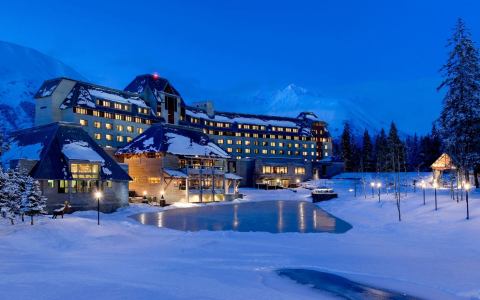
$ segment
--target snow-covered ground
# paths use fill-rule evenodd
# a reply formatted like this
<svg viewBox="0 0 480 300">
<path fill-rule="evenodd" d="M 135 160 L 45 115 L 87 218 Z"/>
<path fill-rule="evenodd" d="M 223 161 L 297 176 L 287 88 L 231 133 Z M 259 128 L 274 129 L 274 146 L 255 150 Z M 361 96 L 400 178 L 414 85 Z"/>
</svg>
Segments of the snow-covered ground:
<svg viewBox="0 0 480 300">
<path fill-rule="evenodd" d="M 348 180 L 332 180 L 325 183 L 333 186 L 340 194 L 338 199 L 318 205 L 325 210 L 353 225 L 353 229 L 344 234 L 319 233 L 315 234 L 285 233 L 281 234 L 225 232 L 184 232 L 138 224 L 127 216 L 139 212 L 160 210 L 146 205 L 136 205 L 101 217 L 101 226 L 96 226 L 96 212 L 80 212 L 55 220 L 40 218 L 34 227 L 27 223 L 11 226 L 1 220 L 0 227 L 0 298 L 5 299 L 273 299 L 322 299 L 327 297 L 318 291 L 277 276 L 273 270 L 284 267 L 309 268 L 330 272 L 358 281 L 405 292 L 428 299 L 480 299 L 480 193 L 471 193 L 471 220 L 465 220 L 465 201 L 458 203 L 449 199 L 448 190 L 439 190 L 439 211 L 434 211 L 433 190 L 426 190 L 427 205 L 423 206 L 422 193 L 409 191 L 402 203 L 403 221 L 398 223 L 396 209 L 392 196 L 383 194 L 380 204 L 368 191 L 366 198 L 359 187 L 357 198 L 352 193 L 353 183 Z M 239 201 L 282 200 L 308 200 L 309 189 L 267 191 L 243 189 L 247 199 Z"/>
</svg>

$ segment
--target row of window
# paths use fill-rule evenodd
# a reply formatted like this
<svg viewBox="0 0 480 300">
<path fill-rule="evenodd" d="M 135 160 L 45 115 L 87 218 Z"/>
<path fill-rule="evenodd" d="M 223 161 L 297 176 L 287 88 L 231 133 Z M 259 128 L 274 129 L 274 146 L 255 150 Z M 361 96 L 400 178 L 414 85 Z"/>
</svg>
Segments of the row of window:
<svg viewBox="0 0 480 300">
<path fill-rule="evenodd" d="M 103 190 L 106 188 L 112 188 L 112 182 L 110 181 L 101 182 L 97 180 L 47 180 L 48 187 L 53 189 L 56 187 L 59 194 L 72 193 L 92 193 L 98 190 Z"/>
<path fill-rule="evenodd" d="M 220 122 L 204 120 L 198 118 L 192 117 L 190 117 L 190 122 L 194 124 L 203 124 L 207 126 L 223 128 L 231 128 L 233 124 L 232 123 Z M 268 128 L 267 127 L 263 125 L 241 124 L 237 124 L 237 128 L 239 129 L 254 130 L 259 130 L 264 131 Z M 286 127 L 272 126 L 271 129 L 273 131 L 293 133 L 298 133 L 299 129 L 298 128 L 290 127 Z"/>
<path fill-rule="evenodd" d="M 115 129 L 120 132 L 123 132 L 124 130 L 129 133 L 134 133 L 135 129 L 134 126 L 129 125 L 125 126 L 120 124 L 116 124 L 118 125 L 115 125 Z M 113 130 L 114 126 L 110 123 L 104 123 L 104 125 L 105 129 L 109 130 Z M 94 128 L 102 128 L 102 123 L 98 121 L 93 121 Z M 80 125 L 84 126 L 88 126 L 88 120 L 82 119 L 79 120 Z M 139 134 L 143 133 L 144 129 L 140 127 L 137 127 L 136 130 L 138 134 Z"/>
<path fill-rule="evenodd" d="M 299 148 L 304 147 L 302 148 L 307 149 L 309 148 L 313 149 L 315 148 L 315 144 L 306 144 L 308 143 L 302 144 L 296 143 L 272 142 L 263 141 L 261 142 L 255 139 L 253 142 L 249 140 L 235 140 L 235 144 L 233 140 L 229 139 L 226 140 L 222 139 L 217 139 L 217 144 L 221 145 L 225 144 L 230 145 L 236 144 L 237 145 L 243 145 L 248 146 L 252 144 L 256 146 L 260 146 L 267 147 L 267 146 L 274 147 L 281 147 L 279 148 L 285 147 L 290 148 L 294 147 L 295 148 Z"/>
<path fill-rule="evenodd" d="M 298 155 L 307 156 L 315 156 L 316 153 L 314 151 L 308 152 L 310 151 L 293 151 L 277 150 L 273 149 L 269 150 L 265 149 L 261 149 L 261 150 L 256 148 L 252 149 L 248 148 L 236 148 L 234 152 L 239 153 L 251 154 L 249 153 L 258 154 L 262 153 L 261 154 L 265 155 L 269 154 L 274 155 L 279 155 L 300 156 Z M 229 147 L 225 149 L 227 153 L 233 153 L 233 148 Z"/>
<path fill-rule="evenodd" d="M 104 136 L 100 133 L 94 133 L 94 138 L 97 140 L 101 140 L 104 138 L 108 141 L 112 141 L 114 140 L 113 135 L 109 134 L 105 134 Z M 128 143 L 129 142 L 133 140 L 134 139 L 130 136 L 127 136 L 117 135 L 115 139 L 116 139 L 116 141 L 121 143 L 125 141 Z"/>
<path fill-rule="evenodd" d="M 307 141 L 314 140 L 312 139 L 314 138 L 306 136 L 290 135 L 286 135 L 264 134 L 253 133 L 243 132 L 220 131 L 213 130 L 203 129 L 203 132 L 206 134 L 221 136 L 233 136 L 240 137 L 253 138 L 274 139 L 297 140 Z"/>
<path fill-rule="evenodd" d="M 271 166 L 265 165 L 267 166 L 262 166 L 262 173 L 265 174 L 287 174 L 288 172 L 288 167 L 286 166 Z M 305 167 L 294 167 L 294 174 L 299 175 L 305 175 Z"/>
<path fill-rule="evenodd" d="M 122 120 L 122 121 L 139 123 L 146 124 L 150 125 L 153 122 L 149 119 L 147 119 L 138 117 L 134 117 L 127 115 L 115 113 L 112 113 L 101 111 L 89 109 L 78 107 L 74 107 L 73 111 L 76 113 L 86 115 L 90 115 L 98 117 L 101 117 L 109 119 Z"/>
</svg>

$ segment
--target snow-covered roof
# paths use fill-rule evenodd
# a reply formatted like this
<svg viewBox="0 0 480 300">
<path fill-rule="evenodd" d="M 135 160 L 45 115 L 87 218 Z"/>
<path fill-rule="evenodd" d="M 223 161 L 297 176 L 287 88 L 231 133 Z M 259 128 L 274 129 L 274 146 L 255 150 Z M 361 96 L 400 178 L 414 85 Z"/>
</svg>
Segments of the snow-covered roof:
<svg viewBox="0 0 480 300">
<path fill-rule="evenodd" d="M 242 124 L 263 126 L 265 127 L 264 131 L 270 131 L 273 127 L 294 128 L 298 130 L 298 132 L 291 132 L 283 131 L 282 133 L 286 135 L 293 135 L 312 136 L 312 126 L 313 122 L 321 122 L 314 113 L 301 113 L 297 118 L 289 117 L 264 115 L 260 115 L 226 112 L 221 112 L 215 111 L 214 115 L 210 116 L 201 108 L 188 106 L 186 109 L 186 115 L 192 118 L 196 118 L 201 120 L 226 123 L 235 124 Z M 190 126 L 203 127 L 206 126 L 201 123 L 194 123 Z M 236 130 L 236 126 L 232 126 L 229 130 Z M 325 136 L 327 134 L 325 129 Z"/>
<path fill-rule="evenodd" d="M 169 177 L 174 178 L 188 178 L 188 175 L 183 172 L 178 170 L 168 169 L 164 169 L 164 171 Z"/>
<path fill-rule="evenodd" d="M 116 155 L 128 155 L 152 153 L 169 153 L 175 155 L 207 157 L 229 158 L 228 154 L 216 144 L 210 141 L 209 137 L 201 132 L 188 128 L 161 123 L 158 123 L 153 125 L 143 133 L 138 136 L 125 146 L 117 150 Z"/>
<path fill-rule="evenodd" d="M 70 160 L 77 160 L 103 163 L 104 160 L 97 152 L 93 150 L 87 142 L 83 141 L 73 141 L 63 145 L 62 149 L 62 153 Z"/>
<path fill-rule="evenodd" d="M 45 81 L 34 96 L 34 98 L 41 98 L 50 96 L 55 90 L 59 84 L 61 80 L 60 78 L 58 78 L 54 79 Z"/>
<path fill-rule="evenodd" d="M 247 124 L 252 125 L 269 126 L 288 127 L 295 128 L 299 128 L 298 120 L 291 118 L 275 117 L 269 116 L 251 115 L 235 113 L 218 112 L 217 111 L 213 117 L 209 117 L 206 113 L 200 110 L 196 110 L 189 108 L 186 110 L 186 114 L 192 117 L 212 121 L 228 123 Z"/>
<path fill-rule="evenodd" d="M 162 77 L 157 74 L 144 74 L 136 77 L 131 83 L 127 85 L 124 90 L 130 92 L 134 93 L 143 94 L 148 87 L 158 102 L 164 102 L 163 96 L 166 94 L 176 96 L 182 99 L 180 94 L 168 80 Z"/>
<path fill-rule="evenodd" d="M 132 107 L 128 110 L 121 110 L 121 113 L 136 116 L 138 115 L 138 111 L 135 107 L 148 108 L 149 116 L 151 118 L 156 118 L 152 111 L 143 99 L 142 99 L 140 94 L 121 90 L 114 89 L 94 84 L 81 81 L 71 80 L 75 83 L 73 87 L 60 105 L 60 109 L 70 108 L 76 106 L 93 109 L 94 108 L 114 113 L 120 111 L 112 105 L 111 107 L 97 106 L 97 100 L 105 100 L 116 103 L 127 104 Z M 50 96 L 54 91 L 60 82 L 67 78 L 60 78 L 49 80 L 44 82 L 40 89 L 36 93 L 35 98 L 40 98 Z"/>
<path fill-rule="evenodd" d="M 233 173 L 226 173 L 225 176 L 226 179 L 235 180 L 241 180 L 242 178 L 242 177 L 237 175 Z"/>
<path fill-rule="evenodd" d="M 131 180 L 127 173 L 78 125 L 70 123 L 58 122 L 13 132 L 8 138 L 7 143 L 11 147 L 1 156 L 3 167 L 9 168 L 11 161 L 23 159 L 37 161 L 30 173 L 31 176 L 37 179 L 60 179 L 69 180 L 73 179 L 69 166 L 70 161 L 85 161 L 99 163 L 102 167 L 99 175 L 101 180 Z"/>
</svg>

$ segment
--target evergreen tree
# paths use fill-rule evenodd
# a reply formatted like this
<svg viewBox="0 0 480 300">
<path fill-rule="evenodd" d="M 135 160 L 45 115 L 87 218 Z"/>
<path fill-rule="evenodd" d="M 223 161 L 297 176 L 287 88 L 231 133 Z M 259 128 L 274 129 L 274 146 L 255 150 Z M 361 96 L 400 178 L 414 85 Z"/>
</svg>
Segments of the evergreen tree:
<svg viewBox="0 0 480 300">
<path fill-rule="evenodd" d="M 416 134 L 412 137 L 408 136 L 405 143 L 406 148 L 407 160 L 407 170 L 410 171 L 419 171 L 419 169 L 422 164 L 421 158 L 420 155 L 420 149 L 419 140 L 417 134 Z"/>
<path fill-rule="evenodd" d="M 370 172 L 374 171 L 373 164 L 373 148 L 371 140 L 369 133 L 367 129 L 365 129 L 363 137 L 362 148 L 362 156 L 361 158 L 363 170 L 365 172 Z"/>
<path fill-rule="evenodd" d="M 439 119 L 441 126 L 441 137 L 447 151 L 455 160 L 458 167 L 468 176 L 468 171 L 473 168 L 480 160 L 480 153 L 479 149 L 480 145 L 480 121 L 480 69 L 478 52 L 462 19 L 458 19 L 453 35 L 449 40 L 447 46 L 452 48 L 447 62 L 441 69 L 445 78 L 437 89 L 446 89 L 446 93 L 443 101 L 443 108 Z"/>
<path fill-rule="evenodd" d="M 25 189 L 22 196 L 22 212 L 31 217 L 31 225 L 33 225 L 33 218 L 35 215 L 43 213 L 45 209 L 46 205 L 46 198 L 42 196 L 39 183 L 31 177 L 27 175 L 25 182 Z"/>
<path fill-rule="evenodd" d="M 7 173 L 2 173 L 5 179 L 2 183 L 2 188 L 0 194 L 1 194 L 2 216 L 9 219 L 13 226 L 15 218 L 20 212 L 20 206 L 21 198 L 20 187 L 17 180 L 15 172 L 13 171 Z"/>
<path fill-rule="evenodd" d="M 345 123 L 344 125 L 344 129 L 341 136 L 341 147 L 342 159 L 344 162 L 345 167 L 345 171 L 353 171 L 354 167 L 353 155 L 354 148 L 353 150 L 351 129 L 349 123 Z"/>
<path fill-rule="evenodd" d="M 379 135 L 376 137 L 375 144 L 375 153 L 376 161 L 375 163 L 377 172 L 382 172 L 386 170 L 387 158 L 387 146 L 388 148 L 386 134 L 384 129 L 382 128 Z"/>
<path fill-rule="evenodd" d="M 398 135 L 398 131 L 394 122 L 392 121 L 387 140 L 388 149 L 387 152 L 387 159 L 386 170 L 393 172 L 399 172 L 405 169 L 404 162 L 405 164 L 405 148 L 403 144 Z"/>
</svg>

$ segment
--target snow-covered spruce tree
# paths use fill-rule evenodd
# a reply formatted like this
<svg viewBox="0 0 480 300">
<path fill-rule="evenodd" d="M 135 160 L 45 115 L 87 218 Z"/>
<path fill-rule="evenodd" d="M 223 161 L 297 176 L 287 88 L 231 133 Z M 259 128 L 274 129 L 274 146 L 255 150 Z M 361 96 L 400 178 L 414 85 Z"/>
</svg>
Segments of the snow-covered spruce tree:
<svg viewBox="0 0 480 300">
<path fill-rule="evenodd" d="M 18 192 L 20 188 L 18 184 L 15 172 L 12 171 L 7 173 L 2 173 L 2 185 L 1 189 L 0 194 L 2 209 L 2 216 L 9 219 L 13 225 L 16 217 L 20 212 L 21 193 Z"/>
<path fill-rule="evenodd" d="M 12 187 L 10 194 L 12 205 L 15 205 L 15 213 L 21 217 L 22 223 L 24 220 L 23 205 L 22 201 L 22 197 L 25 191 L 26 185 L 26 180 L 28 176 L 17 168 L 9 171 L 9 181 Z"/>
<path fill-rule="evenodd" d="M 40 188 L 39 182 L 35 180 L 31 177 L 27 175 L 25 182 L 25 189 L 22 196 L 22 212 L 27 215 L 31 217 L 31 225 L 34 225 L 33 218 L 34 216 L 43 213 L 45 209 L 46 205 L 46 198 L 42 196 Z"/>
<path fill-rule="evenodd" d="M 0 167 L 0 213 L 3 218 L 8 218 L 10 219 L 15 214 L 11 211 L 10 206 L 10 202 L 8 196 L 6 192 L 6 187 L 8 183 L 8 174 L 4 173 L 2 169 Z"/>
<path fill-rule="evenodd" d="M 437 90 L 446 90 L 445 96 L 443 100 L 443 108 L 439 120 L 441 127 L 440 132 L 443 144 L 446 150 L 454 159 L 458 167 L 468 181 L 470 169 L 477 167 L 480 159 L 480 69 L 478 52 L 462 19 L 458 19 L 453 35 L 449 40 L 447 46 L 451 48 L 450 54 L 446 64 L 442 68 L 444 79 Z"/>
</svg>

